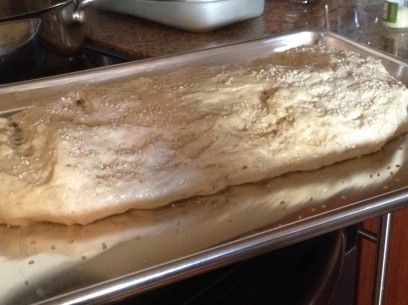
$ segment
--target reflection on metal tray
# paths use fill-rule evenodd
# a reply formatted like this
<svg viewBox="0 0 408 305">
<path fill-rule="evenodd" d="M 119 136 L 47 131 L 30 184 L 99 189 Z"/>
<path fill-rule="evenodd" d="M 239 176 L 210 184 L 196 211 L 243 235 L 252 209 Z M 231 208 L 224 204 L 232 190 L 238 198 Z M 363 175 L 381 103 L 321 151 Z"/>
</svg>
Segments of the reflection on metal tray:
<svg viewBox="0 0 408 305">
<path fill-rule="evenodd" d="M 0 265 L 2 266 L 0 304 L 59 304 L 65 302 L 72 304 L 102 303 L 147 290 L 275 249 L 359 222 L 368 218 L 401 208 L 408 204 L 408 149 L 407 136 L 403 135 L 387 144 L 382 150 L 374 154 L 309 172 L 287 174 L 263 183 L 238 186 L 216 195 L 185 200 L 168 207 L 152 211 L 135 211 L 102 220 L 83 227 L 77 226 L 70 227 L 48 224 L 40 224 L 24 228 L 10 228 L 0 225 Z M 303 31 L 274 37 L 157 59 L 134 62 L 56 77 L 10 85 L 0 86 L 0 114 L 7 115 L 36 102 L 42 102 L 65 94 L 70 90 L 84 84 L 106 84 L 132 79 L 140 75 L 154 74 L 192 65 L 213 65 L 247 61 L 301 45 L 320 45 L 354 51 L 380 58 L 391 74 L 408 84 L 408 65 L 392 57 L 326 32 Z"/>
<path fill-rule="evenodd" d="M 259 16 L 264 12 L 264 0 L 220 0 L 216 1 L 212 0 L 113 0 L 99 0 L 92 3 L 95 7 L 107 10 L 131 15 L 147 19 L 178 28 L 185 30 L 196 32 L 207 32 L 221 27 L 230 24 Z"/>
</svg>

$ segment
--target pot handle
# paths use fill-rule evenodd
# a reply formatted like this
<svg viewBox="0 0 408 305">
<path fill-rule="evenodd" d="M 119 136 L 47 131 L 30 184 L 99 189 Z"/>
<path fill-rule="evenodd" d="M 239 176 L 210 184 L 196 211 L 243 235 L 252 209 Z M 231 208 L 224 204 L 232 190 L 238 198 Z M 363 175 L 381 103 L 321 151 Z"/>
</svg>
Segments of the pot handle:
<svg viewBox="0 0 408 305">
<path fill-rule="evenodd" d="M 83 10 L 86 6 L 95 1 L 96 0 L 73 0 L 74 4 L 74 8 L 75 6 L 72 16 L 72 22 L 75 23 L 79 24 L 83 24 L 85 20 L 85 14 Z"/>
</svg>

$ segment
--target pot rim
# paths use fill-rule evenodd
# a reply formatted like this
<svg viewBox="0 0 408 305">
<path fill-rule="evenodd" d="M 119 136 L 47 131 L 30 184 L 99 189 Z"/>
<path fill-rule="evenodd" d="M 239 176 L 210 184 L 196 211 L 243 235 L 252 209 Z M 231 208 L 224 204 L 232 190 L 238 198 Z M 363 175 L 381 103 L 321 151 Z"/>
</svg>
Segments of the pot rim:
<svg viewBox="0 0 408 305">
<path fill-rule="evenodd" d="M 41 22 L 40 18 L 29 18 L 13 21 L 8 21 L 0 23 L 0 57 L 5 57 L 12 53 L 16 50 L 27 44 L 35 38 L 38 33 Z M 27 25 L 25 30 L 16 41 L 5 35 L 2 35 L 4 31 L 10 30 L 14 27 L 24 26 Z"/>
<path fill-rule="evenodd" d="M 45 11 L 53 9 L 57 7 L 64 6 L 75 0 L 21 0 L 17 1 L 13 0 L 9 0 L 2 3 L 2 10 L 0 10 L 0 21 L 13 20 L 26 17 L 44 12 Z M 9 3 L 12 5 L 7 5 Z"/>
</svg>

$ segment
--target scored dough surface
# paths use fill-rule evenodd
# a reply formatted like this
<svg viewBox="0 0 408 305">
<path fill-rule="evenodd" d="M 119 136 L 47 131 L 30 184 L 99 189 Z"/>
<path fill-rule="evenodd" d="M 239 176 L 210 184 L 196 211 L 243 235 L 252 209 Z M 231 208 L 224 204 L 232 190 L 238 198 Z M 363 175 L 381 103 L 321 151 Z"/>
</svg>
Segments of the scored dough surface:
<svg viewBox="0 0 408 305">
<path fill-rule="evenodd" d="M 86 224 L 105 217 L 132 209 L 152 209 L 189 197 L 216 193 L 232 185 L 261 181 L 289 172 L 310 170 L 377 151 L 390 139 L 408 130 L 408 89 L 392 78 L 378 60 L 362 58 L 355 53 L 331 50 L 320 47 L 305 47 L 292 50 L 244 65 L 238 66 L 188 68 L 158 76 L 142 77 L 126 83 L 103 87 L 85 87 L 55 102 L 34 106 L 10 118 L 0 118 L 0 223 L 23 225 L 33 222 L 46 221 L 68 224 Z"/>
</svg>

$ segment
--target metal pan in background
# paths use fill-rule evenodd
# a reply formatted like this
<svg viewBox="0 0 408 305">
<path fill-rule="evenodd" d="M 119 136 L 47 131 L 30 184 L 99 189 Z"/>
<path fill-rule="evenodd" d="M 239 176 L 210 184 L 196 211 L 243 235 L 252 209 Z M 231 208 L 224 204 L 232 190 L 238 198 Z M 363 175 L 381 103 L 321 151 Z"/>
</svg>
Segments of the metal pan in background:
<svg viewBox="0 0 408 305">
<path fill-rule="evenodd" d="M 44 49 L 40 47 L 39 31 L 41 24 L 41 20 L 37 18 L 31 18 L 14 21 L 0 22 L 0 69 L 2 72 L 0 75 L 0 82 L 5 82 L 9 79 L 14 79 L 15 77 L 13 72 L 20 73 L 29 74 L 40 68 L 42 62 L 44 57 Z"/>
<path fill-rule="evenodd" d="M 84 5 L 88 4 L 89 1 L 63 0 L 31 0 L 33 1 L 25 0 L 18 1 L 6 0 L 2 2 L 2 8 L 0 12 L 0 23 L 8 21 L 9 22 L 32 18 L 40 19 L 41 23 L 39 30 L 39 34 L 45 47 L 64 55 L 70 55 L 78 52 L 82 48 L 84 37 L 82 26 L 85 16 L 83 10 Z"/>
<path fill-rule="evenodd" d="M 3 78 L 6 73 L 8 79 L 13 79 L 13 75 L 35 75 L 41 68 L 47 60 L 47 57 L 51 57 L 54 62 L 54 66 L 60 64 L 62 67 L 72 57 L 77 56 L 82 50 L 84 43 L 84 33 L 82 24 L 86 18 L 82 9 L 93 0 L 19 0 L 19 1 L 7 0 L 1 1 L 0 20 L 0 68 L 3 72 Z M 17 40 L 10 37 L 10 33 L 14 33 L 21 38 Z M 5 44 L 2 41 L 7 40 Z"/>
</svg>

